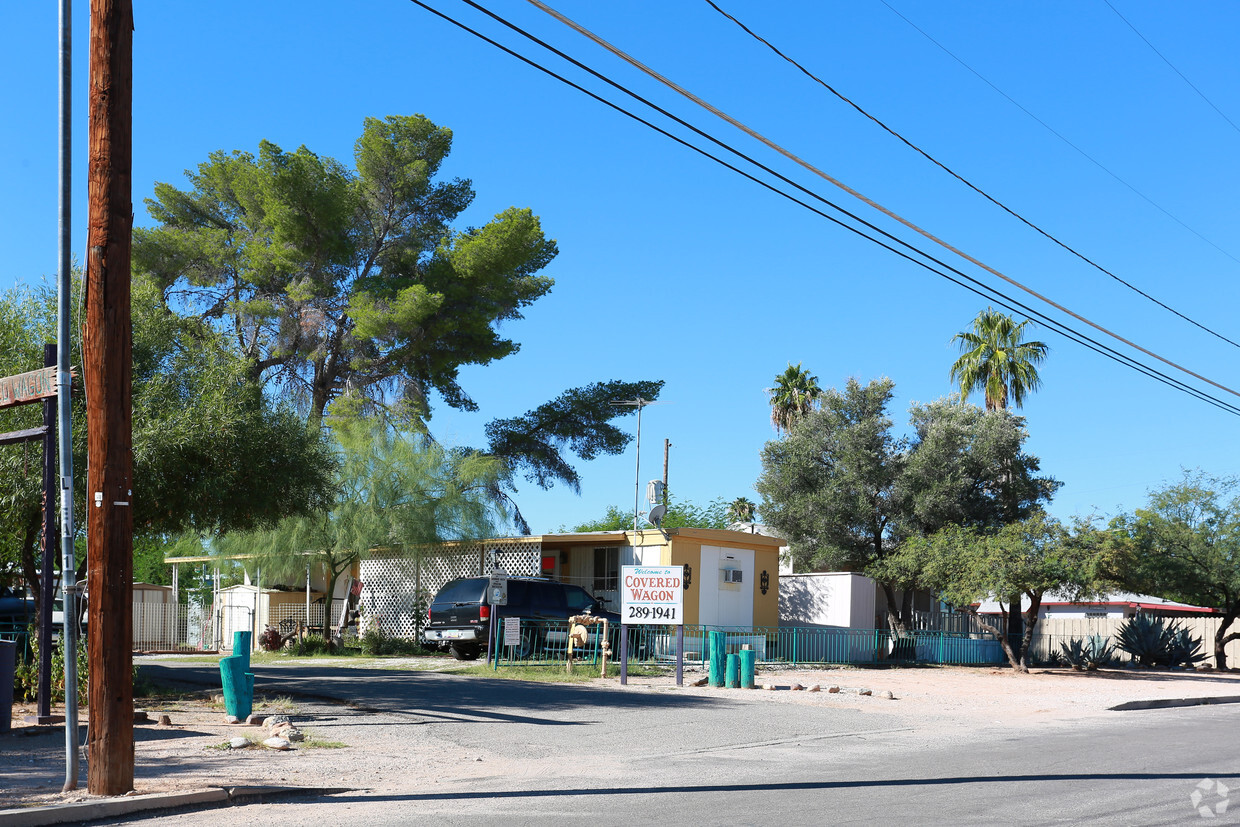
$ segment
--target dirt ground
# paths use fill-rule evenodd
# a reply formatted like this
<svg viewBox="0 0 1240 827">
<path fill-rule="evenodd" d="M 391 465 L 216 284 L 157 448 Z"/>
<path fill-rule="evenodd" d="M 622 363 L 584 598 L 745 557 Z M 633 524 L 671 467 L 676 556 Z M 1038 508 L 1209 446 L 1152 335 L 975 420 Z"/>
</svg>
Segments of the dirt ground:
<svg viewBox="0 0 1240 827">
<path fill-rule="evenodd" d="M 1063 669 L 1039 669 L 1023 676 L 998 668 L 929 667 L 890 669 L 835 669 L 759 672 L 758 681 L 775 689 L 733 690 L 689 686 L 705 673 L 686 670 L 684 687 L 676 687 L 672 677 L 629 678 L 628 691 L 681 693 L 703 697 L 740 698 L 755 703 L 816 705 L 891 715 L 922 732 L 959 732 L 1002 725 L 1009 730 L 1118 714 L 1108 710 L 1116 705 L 1144 700 L 1240 696 L 1240 673 L 1112 670 L 1084 674 Z M 286 698 L 256 699 L 256 711 L 290 716 L 309 738 L 293 755 L 254 747 L 238 751 L 223 748 L 237 734 L 265 738 L 265 730 L 225 724 L 223 707 L 206 694 L 172 701 L 139 703 L 153 722 L 135 726 L 135 785 L 139 793 L 197 789 L 213 786 L 271 784 L 330 788 L 383 786 L 381 774 L 407 765 L 408 751 L 428 736 L 411 716 L 358 711 L 347 705 Z M 0 809 L 90 799 L 84 790 L 61 794 L 65 762 L 63 727 L 29 727 L 22 719 L 33 712 L 33 705 L 15 705 L 12 734 L 0 736 Z M 422 777 L 439 773 L 457 779 L 483 771 L 479 756 L 437 748 Z M 170 715 L 172 726 L 154 724 L 161 712 Z M 593 682 L 618 690 L 616 678 Z M 351 760 L 364 749 L 367 762 Z"/>
</svg>

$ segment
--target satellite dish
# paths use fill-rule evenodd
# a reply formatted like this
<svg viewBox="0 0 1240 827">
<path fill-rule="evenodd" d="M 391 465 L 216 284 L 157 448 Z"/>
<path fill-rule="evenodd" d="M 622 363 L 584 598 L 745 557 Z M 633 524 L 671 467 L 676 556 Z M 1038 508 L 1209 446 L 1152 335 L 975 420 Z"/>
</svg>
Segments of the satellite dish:
<svg viewBox="0 0 1240 827">
<path fill-rule="evenodd" d="M 661 504 L 651 507 L 648 517 L 649 522 L 657 528 L 660 527 L 662 521 L 665 515 L 667 510 L 666 506 Z"/>
</svg>

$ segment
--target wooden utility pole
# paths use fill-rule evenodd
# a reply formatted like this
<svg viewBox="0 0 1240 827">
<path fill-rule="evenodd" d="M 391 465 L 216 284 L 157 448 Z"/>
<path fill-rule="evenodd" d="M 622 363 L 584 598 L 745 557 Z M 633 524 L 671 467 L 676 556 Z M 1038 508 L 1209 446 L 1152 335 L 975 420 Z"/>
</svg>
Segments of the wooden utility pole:
<svg viewBox="0 0 1240 827">
<path fill-rule="evenodd" d="M 88 538 L 89 690 L 88 791 L 96 795 L 122 795 L 134 787 L 132 652 L 132 457 L 131 402 L 132 356 L 130 263 L 132 215 L 131 172 L 132 96 L 132 6 L 130 0 L 92 0 L 89 71 L 89 190 L 84 349 L 84 379 L 87 401 L 88 460 L 87 515 Z"/>
</svg>

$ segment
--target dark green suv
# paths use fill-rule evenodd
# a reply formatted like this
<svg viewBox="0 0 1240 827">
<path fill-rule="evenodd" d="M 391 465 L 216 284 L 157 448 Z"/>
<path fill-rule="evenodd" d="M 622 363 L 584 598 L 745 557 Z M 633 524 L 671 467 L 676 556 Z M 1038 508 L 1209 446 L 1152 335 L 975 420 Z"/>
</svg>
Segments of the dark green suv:
<svg viewBox="0 0 1240 827">
<path fill-rule="evenodd" d="M 427 625 L 423 632 L 423 640 L 426 645 L 450 651 L 458 659 L 475 659 L 486 649 L 491 638 L 491 620 L 493 609 L 488 598 L 489 577 L 471 577 L 452 580 L 440 589 L 429 608 Z M 539 621 L 562 621 L 577 615 L 592 614 L 617 624 L 621 621 L 618 614 L 604 610 L 591 594 L 579 586 L 535 578 L 508 578 L 508 604 L 498 607 L 500 616 Z"/>
</svg>

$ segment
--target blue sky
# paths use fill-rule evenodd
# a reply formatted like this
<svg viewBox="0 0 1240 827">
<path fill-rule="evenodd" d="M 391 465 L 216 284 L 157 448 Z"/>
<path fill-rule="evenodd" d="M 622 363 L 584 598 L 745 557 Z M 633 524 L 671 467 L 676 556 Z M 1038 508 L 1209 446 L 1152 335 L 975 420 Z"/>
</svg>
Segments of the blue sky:
<svg viewBox="0 0 1240 827">
<path fill-rule="evenodd" d="M 463 224 L 478 224 L 510 205 L 531 207 L 562 252 L 548 270 L 557 287 L 503 331 L 523 344 L 517 356 L 463 373 L 462 382 L 482 408 L 476 416 L 437 407 L 431 430 L 449 444 L 480 445 L 486 420 L 522 413 L 572 386 L 613 378 L 667 380 L 661 401 L 643 414 L 642 483 L 661 474 L 663 439 L 671 439 L 670 484 L 676 496 L 697 502 L 754 495 L 763 442 L 773 438 L 765 389 L 789 362 L 804 364 L 826 387 L 888 375 L 897 382 L 892 417 L 903 428 L 908 404 L 949 394 L 954 332 L 964 329 L 986 301 L 853 235 L 548 78 L 406 1 L 136 3 L 133 197 L 137 224 L 149 222 L 142 204 L 157 180 L 177 184 L 213 150 L 255 149 L 260 139 L 349 160 L 364 117 L 421 113 L 456 133 L 447 175 L 471 178 L 478 195 Z M 1083 254 L 1202 324 L 1240 341 L 1235 316 L 1240 250 L 1236 236 L 1240 130 L 1240 66 L 1234 59 L 1240 8 L 1226 3 L 1166 4 L 1120 0 L 1040 3 L 886 1 L 762 4 L 728 0 L 720 5 L 929 153 Z M 874 126 L 698 0 L 612 4 L 559 0 L 556 8 L 808 161 L 972 255 L 1095 321 L 1226 386 L 1240 387 L 1235 348 L 1154 306 L 1020 224 Z M 1025 403 L 1030 449 L 1064 485 L 1053 512 L 1111 514 L 1141 505 L 1148 489 L 1179 476 L 1181 466 L 1229 474 L 1237 468 L 1236 417 L 1161 385 L 1038 326 L 1034 334 L 1051 345 L 1042 390 Z M 0 35 L 0 66 L 7 77 L 0 128 L 0 171 L 7 196 L 0 204 L 0 289 L 53 276 L 56 259 L 56 15 L 53 3 L 24 3 L 6 7 Z M 912 234 L 659 86 L 526 3 L 509 0 L 490 8 L 782 173 L 912 242 Z M 634 451 L 582 464 L 583 494 L 523 486 L 518 500 L 536 532 L 557 530 L 633 503 Z M 75 7 L 75 181 L 73 250 L 80 261 L 85 245 L 87 2 Z M 596 90 L 604 87 L 455 0 L 427 2 Z M 996 286 L 997 280 L 958 260 L 950 263 Z M 1114 10 L 1145 35 L 1173 70 Z"/>
</svg>

